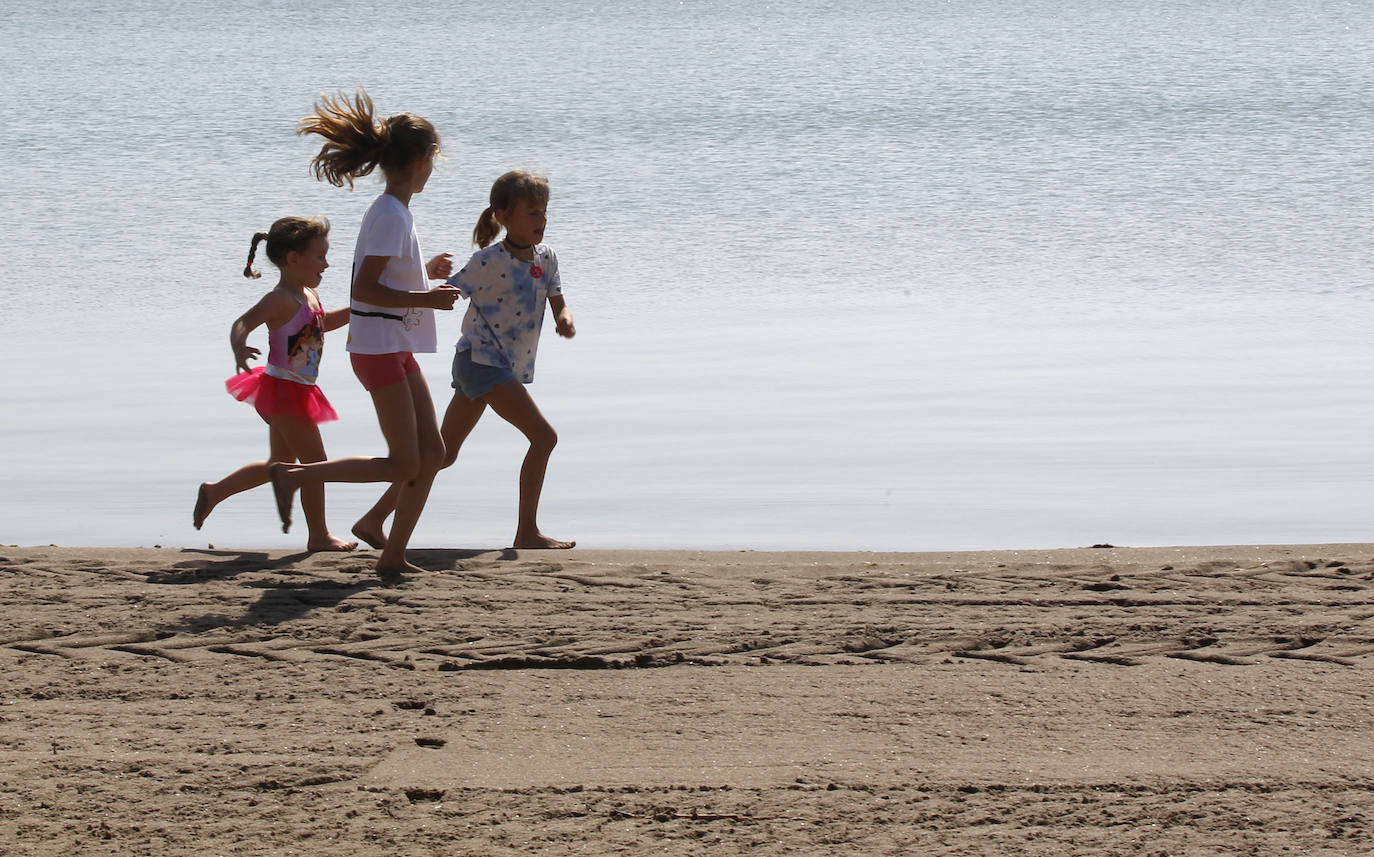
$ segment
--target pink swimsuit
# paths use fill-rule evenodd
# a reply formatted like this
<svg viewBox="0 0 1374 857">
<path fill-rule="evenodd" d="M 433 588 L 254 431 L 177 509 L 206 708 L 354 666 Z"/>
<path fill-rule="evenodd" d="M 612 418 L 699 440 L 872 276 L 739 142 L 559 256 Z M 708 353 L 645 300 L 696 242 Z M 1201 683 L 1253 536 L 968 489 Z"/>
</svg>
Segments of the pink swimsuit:
<svg viewBox="0 0 1374 857">
<path fill-rule="evenodd" d="M 265 370 L 267 374 L 280 379 L 311 385 L 316 383 L 323 346 L 324 310 L 313 310 L 304 302 L 289 322 L 274 330 L 269 330 L 269 353 Z"/>
</svg>

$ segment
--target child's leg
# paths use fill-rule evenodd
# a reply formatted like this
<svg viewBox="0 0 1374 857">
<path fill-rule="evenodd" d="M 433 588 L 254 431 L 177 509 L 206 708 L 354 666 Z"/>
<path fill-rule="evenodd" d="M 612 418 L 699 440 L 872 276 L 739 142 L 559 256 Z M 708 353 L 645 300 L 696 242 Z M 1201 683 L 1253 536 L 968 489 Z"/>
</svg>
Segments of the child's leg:
<svg viewBox="0 0 1374 857">
<path fill-rule="evenodd" d="M 485 401 L 469 399 L 461 393 L 456 391 L 446 411 L 441 428 L 441 434 L 445 447 L 445 454 L 441 469 L 448 468 L 454 464 L 464 443 L 487 408 Z"/>
<path fill-rule="evenodd" d="M 309 420 L 290 414 L 278 414 L 272 420 L 273 456 L 275 460 L 313 463 L 325 460 L 324 449 L 318 426 Z M 328 530 L 325 512 L 325 487 L 323 482 L 312 482 L 301 487 L 301 502 L 308 528 L 307 549 L 313 551 L 352 551 L 358 544 L 334 537 Z M 279 445 L 283 454 L 277 455 Z"/>
<path fill-rule="evenodd" d="M 259 486 L 268 482 L 270 477 L 270 466 L 274 463 L 292 464 L 299 460 L 291 444 L 269 421 L 269 457 L 267 461 L 254 462 L 243 467 L 216 483 L 201 483 L 193 516 L 193 525 L 198 531 L 215 506 L 230 496 Z M 284 417 L 278 416 L 273 419 L 279 420 Z"/>
<path fill-rule="evenodd" d="M 523 433 L 531 444 L 521 468 L 519 487 L 519 515 L 514 547 L 523 548 L 567 549 L 575 546 L 575 542 L 558 541 L 541 533 L 537 524 L 537 512 L 548 461 L 557 441 L 557 434 L 530 396 L 524 385 L 518 382 L 510 382 L 496 386 L 484 399 L 496 413 Z"/>
<path fill-rule="evenodd" d="M 193 513 L 193 525 L 198 531 L 210 513 L 219 503 L 231 496 L 265 484 L 269 478 L 269 466 L 275 462 L 293 463 L 297 460 L 289 446 L 283 442 L 269 424 L 269 460 L 249 463 L 217 482 L 201 483 Z"/>
<path fill-rule="evenodd" d="M 456 391 L 446 411 L 440 431 L 446 453 L 439 469 L 445 469 L 453 464 L 463 443 L 477 423 L 487 406 L 481 401 L 473 401 Z M 386 542 L 384 527 L 386 518 L 395 510 L 400 488 L 400 483 L 393 483 L 370 510 L 361 517 L 353 527 L 353 534 L 375 548 L 382 548 Z"/>
<path fill-rule="evenodd" d="M 423 570 L 408 563 L 405 556 L 408 543 L 425 504 L 435 475 L 444 457 L 444 449 L 432 400 L 423 376 L 419 371 L 406 375 L 406 381 L 373 391 L 384 433 L 394 452 L 397 446 L 408 441 L 416 466 L 409 479 L 397 479 L 398 485 L 395 514 L 390 535 L 377 562 L 378 572 L 394 574 L 419 572 Z M 385 394 L 387 408 L 383 407 L 381 394 Z"/>
<path fill-rule="evenodd" d="M 420 470 L 421 462 L 414 419 L 415 415 L 408 380 L 403 380 L 370 391 L 388 449 L 387 457 L 353 457 L 287 466 L 275 465 L 269 467 L 269 475 L 284 532 L 289 531 L 293 493 L 297 488 L 325 482 L 395 482 L 411 479 Z"/>
<path fill-rule="evenodd" d="M 193 526 L 199 530 L 210 513 L 218 504 L 229 497 L 266 483 L 268 478 L 269 461 L 258 461 L 244 466 L 217 482 L 206 482 L 199 486 L 196 503 L 193 512 Z"/>
</svg>

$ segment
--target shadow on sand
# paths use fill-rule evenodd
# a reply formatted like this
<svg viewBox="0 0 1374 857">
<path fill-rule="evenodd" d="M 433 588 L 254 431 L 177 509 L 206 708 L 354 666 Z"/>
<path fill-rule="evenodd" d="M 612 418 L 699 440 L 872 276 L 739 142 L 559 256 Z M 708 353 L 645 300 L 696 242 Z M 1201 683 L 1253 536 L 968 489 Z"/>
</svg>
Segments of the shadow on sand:
<svg viewBox="0 0 1374 857">
<path fill-rule="evenodd" d="M 244 587 L 262 590 L 260 597 L 238 618 L 214 612 L 187 619 L 161 630 L 176 633 L 202 633 L 217 629 L 280 624 L 298 619 L 316 610 L 338 608 L 345 600 L 366 591 L 401 589 L 414 582 L 414 577 L 379 575 L 375 572 L 376 552 L 368 551 L 348 553 L 304 551 L 275 556 L 263 551 L 244 551 L 185 549 L 181 553 L 191 557 L 173 565 L 169 571 L 149 574 L 150 584 L 185 585 L 232 579 L 240 575 L 265 572 L 310 574 L 310 579 L 251 578 L 240 582 Z M 460 563 L 482 558 L 498 563 L 518 559 L 518 552 L 509 548 L 502 550 L 472 549 L 429 549 L 408 551 L 409 561 L 428 572 L 456 571 Z M 314 575 L 330 572 L 359 575 L 353 581 Z M 319 564 L 301 565 L 314 557 Z"/>
</svg>

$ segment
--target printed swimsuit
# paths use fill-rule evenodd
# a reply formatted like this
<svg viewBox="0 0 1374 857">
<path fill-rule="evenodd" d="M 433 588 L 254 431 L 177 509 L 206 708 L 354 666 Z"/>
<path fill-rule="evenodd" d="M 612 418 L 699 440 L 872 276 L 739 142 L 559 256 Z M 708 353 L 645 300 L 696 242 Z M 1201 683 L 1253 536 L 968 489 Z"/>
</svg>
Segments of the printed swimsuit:
<svg viewBox="0 0 1374 857">
<path fill-rule="evenodd" d="M 323 348 L 324 310 L 312 310 L 308 304 L 303 303 L 292 319 L 277 329 L 269 331 L 269 351 L 265 373 L 274 377 L 302 384 L 314 385 L 317 379 Z"/>
</svg>

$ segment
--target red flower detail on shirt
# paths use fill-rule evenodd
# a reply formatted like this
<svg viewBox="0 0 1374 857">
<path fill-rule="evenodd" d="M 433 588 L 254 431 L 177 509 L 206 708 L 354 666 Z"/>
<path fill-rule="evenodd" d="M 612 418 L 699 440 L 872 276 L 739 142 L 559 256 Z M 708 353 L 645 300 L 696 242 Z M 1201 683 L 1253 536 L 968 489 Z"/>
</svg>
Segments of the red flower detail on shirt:
<svg viewBox="0 0 1374 857">
<path fill-rule="evenodd" d="M 532 265 L 529 270 L 530 276 L 535 279 L 541 278 L 543 274 L 543 271 L 541 267 L 537 265 Z"/>
</svg>

